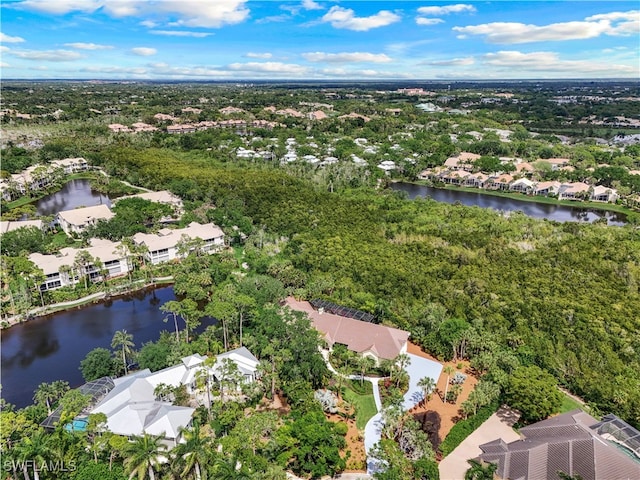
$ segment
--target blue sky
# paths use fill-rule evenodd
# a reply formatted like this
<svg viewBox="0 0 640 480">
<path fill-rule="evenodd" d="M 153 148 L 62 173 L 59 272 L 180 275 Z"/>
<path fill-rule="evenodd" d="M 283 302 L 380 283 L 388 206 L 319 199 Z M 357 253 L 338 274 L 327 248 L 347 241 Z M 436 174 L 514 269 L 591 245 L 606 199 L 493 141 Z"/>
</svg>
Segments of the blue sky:
<svg viewBox="0 0 640 480">
<path fill-rule="evenodd" d="M 68 78 L 204 80 L 267 79 L 479 79 L 640 77 L 640 10 L 638 1 L 550 1 L 437 2 L 421 1 L 345 1 L 139 0 L 2 0 L 0 30 L 2 78 Z"/>
</svg>

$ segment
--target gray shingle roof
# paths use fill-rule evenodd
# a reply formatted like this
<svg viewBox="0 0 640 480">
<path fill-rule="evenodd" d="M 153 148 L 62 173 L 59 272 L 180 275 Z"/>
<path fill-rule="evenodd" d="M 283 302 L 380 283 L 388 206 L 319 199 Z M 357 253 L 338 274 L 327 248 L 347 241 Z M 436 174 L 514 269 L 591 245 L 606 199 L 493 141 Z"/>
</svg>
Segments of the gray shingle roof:
<svg viewBox="0 0 640 480">
<path fill-rule="evenodd" d="M 623 480 L 640 479 L 640 458 L 624 452 L 620 447 L 620 438 L 614 444 L 607 435 L 611 429 L 605 426 L 614 423 L 619 430 L 631 429 L 636 434 L 630 435 L 631 440 L 636 437 L 637 431 L 614 416 L 605 417 L 605 421 L 600 422 L 582 411 L 576 410 L 537 423 L 523 428 L 519 431 L 525 438 L 508 444 L 498 440 L 481 445 L 482 453 L 479 458 L 486 462 L 498 464 L 497 474 L 502 478 L 517 480 L 545 480 L 558 478 L 557 471 L 572 475 L 579 475 L 585 480 Z"/>
</svg>

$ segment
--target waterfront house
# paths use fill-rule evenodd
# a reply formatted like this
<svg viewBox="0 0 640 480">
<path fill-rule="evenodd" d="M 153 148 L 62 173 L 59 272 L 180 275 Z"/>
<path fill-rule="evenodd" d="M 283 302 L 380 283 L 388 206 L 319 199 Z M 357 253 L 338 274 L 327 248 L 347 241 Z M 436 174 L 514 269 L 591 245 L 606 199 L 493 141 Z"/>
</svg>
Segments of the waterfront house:
<svg viewBox="0 0 640 480">
<path fill-rule="evenodd" d="M 590 187 L 588 184 L 581 182 L 576 182 L 574 183 L 568 183 L 562 184 L 559 190 L 558 195 L 558 200 L 580 200 L 583 198 L 589 197 L 589 191 Z"/>
<path fill-rule="evenodd" d="M 296 300 L 292 297 L 288 297 L 285 305 L 293 310 L 305 312 L 311 320 L 312 324 L 320 333 L 331 349 L 336 344 L 345 345 L 348 349 L 366 357 L 372 358 L 377 364 L 383 359 L 395 359 L 399 354 L 407 352 L 407 344 L 409 336 L 409 332 L 398 329 L 325 312 L 321 309 L 315 310 L 309 302 Z"/>
<path fill-rule="evenodd" d="M 469 175 L 466 179 L 467 185 L 478 188 L 484 188 L 489 178 L 489 176 L 483 173 L 474 173 Z"/>
<path fill-rule="evenodd" d="M 535 196 L 536 195 L 546 196 L 553 195 L 557 195 L 560 189 L 561 183 L 557 181 L 547 181 L 545 182 L 540 182 L 536 184 L 533 192 Z"/>
<path fill-rule="evenodd" d="M 590 200 L 597 202 L 614 202 L 618 199 L 618 194 L 616 190 L 608 187 L 598 185 L 598 186 L 593 187 Z"/>
<path fill-rule="evenodd" d="M 136 245 L 144 245 L 148 250 L 147 255 L 147 260 L 154 264 L 170 261 L 179 258 L 184 254 L 179 251 L 179 246 L 184 240 L 195 239 L 199 239 L 203 241 L 200 250 L 205 253 L 209 254 L 214 253 L 224 246 L 224 234 L 221 229 L 212 223 L 202 225 L 196 222 L 191 222 L 187 227 L 178 229 L 163 228 L 156 234 L 138 233 L 133 236 L 133 240 Z"/>
<path fill-rule="evenodd" d="M 60 226 L 67 235 L 71 236 L 80 234 L 86 230 L 90 226 L 96 225 L 99 220 L 103 220 L 108 221 L 116 215 L 105 205 L 101 205 L 81 208 L 59 212 L 56 217 Z"/>
<path fill-rule="evenodd" d="M 128 273 L 132 267 L 121 248 L 121 242 L 112 242 L 104 239 L 90 239 L 90 247 L 79 249 L 69 247 L 61 249 L 59 253 L 54 255 L 46 255 L 39 253 L 31 253 L 28 258 L 45 274 L 45 280 L 40 286 L 40 291 L 47 291 L 79 283 L 81 275 L 87 275 L 91 281 L 98 281 L 103 279 L 103 275 L 107 277 L 113 277 Z M 101 264 L 100 268 L 94 263 L 80 267 L 75 264 L 76 255 L 81 251 L 86 251 L 90 256 Z M 82 269 L 82 272 L 77 272 L 78 268 Z"/>
<path fill-rule="evenodd" d="M 509 186 L 509 190 L 523 193 L 528 194 L 532 193 L 535 187 L 535 183 L 525 178 L 521 178 L 512 182 Z"/>
<path fill-rule="evenodd" d="M 472 174 L 464 170 L 460 169 L 456 170 L 444 174 L 441 178 L 444 182 L 454 185 L 463 185 L 467 182 L 467 178 Z"/>
<path fill-rule="evenodd" d="M 55 168 L 62 168 L 65 174 L 71 174 L 86 171 L 89 167 L 88 162 L 84 158 L 78 157 L 80 158 L 68 158 L 59 160 L 55 160 L 51 161 L 51 166 Z"/>
<path fill-rule="evenodd" d="M 512 176 L 508 174 L 502 174 L 497 176 L 492 176 L 487 180 L 486 185 L 486 189 L 499 190 L 508 190 L 510 185 L 513 180 Z"/>
</svg>

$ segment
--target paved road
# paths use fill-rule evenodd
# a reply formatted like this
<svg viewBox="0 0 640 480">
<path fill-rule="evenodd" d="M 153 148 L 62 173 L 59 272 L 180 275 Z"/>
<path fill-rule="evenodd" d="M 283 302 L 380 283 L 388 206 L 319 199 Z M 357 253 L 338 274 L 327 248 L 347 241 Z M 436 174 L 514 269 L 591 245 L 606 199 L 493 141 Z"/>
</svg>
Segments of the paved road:
<svg viewBox="0 0 640 480">
<path fill-rule="evenodd" d="M 512 411 L 501 408 L 498 412 L 493 415 L 468 437 L 452 452 L 439 463 L 440 480 L 463 480 L 466 470 L 470 467 L 466 460 L 478 457 L 481 453 L 479 445 L 501 438 L 508 443 L 518 440 L 521 437 L 513 430 L 512 426 L 518 417 Z"/>
</svg>

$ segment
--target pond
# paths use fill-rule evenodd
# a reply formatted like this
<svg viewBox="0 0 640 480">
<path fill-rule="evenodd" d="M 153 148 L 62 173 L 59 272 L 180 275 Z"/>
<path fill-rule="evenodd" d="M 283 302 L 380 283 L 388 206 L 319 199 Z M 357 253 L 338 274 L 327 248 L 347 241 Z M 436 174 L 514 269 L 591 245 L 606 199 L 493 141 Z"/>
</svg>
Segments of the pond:
<svg viewBox="0 0 640 480">
<path fill-rule="evenodd" d="M 449 189 L 438 188 L 402 182 L 391 183 L 392 189 L 406 193 L 411 200 L 417 197 L 428 197 L 440 202 L 451 203 L 459 202 L 468 206 L 477 206 L 502 211 L 521 211 L 526 215 L 536 218 L 542 218 L 562 222 L 592 222 L 603 218 L 607 220 L 608 225 L 621 226 L 626 224 L 626 215 L 619 213 L 587 208 L 533 202 L 486 194 L 479 191 L 478 193 Z"/>
<path fill-rule="evenodd" d="M 71 387 L 77 387 L 84 383 L 79 367 L 81 361 L 91 349 L 101 347 L 111 350 L 111 341 L 116 330 L 125 330 L 132 335 L 136 350 L 145 342 L 158 340 L 161 330 L 173 331 L 173 323 L 162 321 L 167 316 L 159 309 L 165 302 L 176 299 L 172 287 L 163 287 L 153 290 L 148 289 L 113 300 L 37 318 L 2 331 L 1 346 L 1 360 L 2 398 L 21 408 L 31 403 L 34 392 L 40 383 L 61 380 L 68 381 Z M 201 329 L 214 323 L 214 319 L 204 318 Z"/>
<path fill-rule="evenodd" d="M 66 183 L 61 190 L 42 198 L 35 202 L 37 214 L 42 216 L 53 215 L 61 211 L 69 210 L 81 207 L 87 207 L 104 204 L 111 207 L 111 201 L 107 196 L 91 189 L 90 180 L 86 179 L 76 179 Z"/>
</svg>

